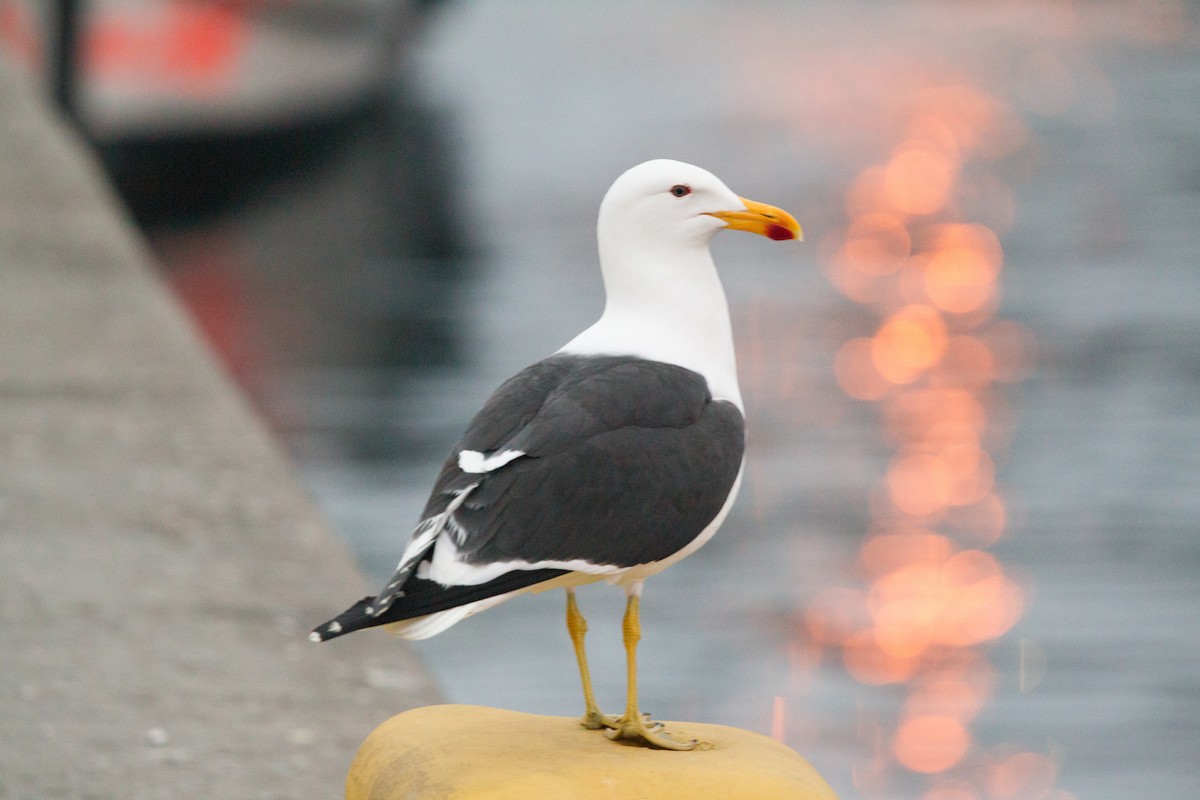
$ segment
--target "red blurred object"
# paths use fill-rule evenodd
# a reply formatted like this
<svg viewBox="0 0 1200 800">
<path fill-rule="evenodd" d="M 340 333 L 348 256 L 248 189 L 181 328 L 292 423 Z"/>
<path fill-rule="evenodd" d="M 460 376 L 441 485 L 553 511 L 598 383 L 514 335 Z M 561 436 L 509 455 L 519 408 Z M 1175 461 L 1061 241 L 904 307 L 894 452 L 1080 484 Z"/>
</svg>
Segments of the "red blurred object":
<svg viewBox="0 0 1200 800">
<path fill-rule="evenodd" d="M 168 134 L 251 130 L 336 113 L 386 93 L 396 79 L 405 34 L 418 20 L 421 4 L 412 0 L 90 0 L 81 10 L 75 63 L 74 111 L 89 134 L 100 139 Z M 0 0 L 0 56 L 19 64 L 48 81 L 49 57 L 57 37 L 55 4 L 41 0 Z"/>
</svg>

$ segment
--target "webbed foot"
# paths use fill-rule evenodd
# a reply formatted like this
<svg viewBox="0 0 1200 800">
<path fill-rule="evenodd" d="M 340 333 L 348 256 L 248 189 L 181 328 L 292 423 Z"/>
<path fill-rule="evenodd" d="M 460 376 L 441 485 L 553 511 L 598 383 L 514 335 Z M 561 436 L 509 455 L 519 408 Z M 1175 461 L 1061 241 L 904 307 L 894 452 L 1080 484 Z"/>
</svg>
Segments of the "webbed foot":
<svg viewBox="0 0 1200 800">
<path fill-rule="evenodd" d="M 665 731 L 663 723 L 650 720 L 649 715 L 639 713 L 630 718 L 627 714 L 615 721 L 611 729 L 604 734 L 613 740 L 626 740 L 655 748 L 679 751 L 688 751 L 699 748 L 706 750 L 708 746 L 696 739 L 679 739 Z"/>
</svg>

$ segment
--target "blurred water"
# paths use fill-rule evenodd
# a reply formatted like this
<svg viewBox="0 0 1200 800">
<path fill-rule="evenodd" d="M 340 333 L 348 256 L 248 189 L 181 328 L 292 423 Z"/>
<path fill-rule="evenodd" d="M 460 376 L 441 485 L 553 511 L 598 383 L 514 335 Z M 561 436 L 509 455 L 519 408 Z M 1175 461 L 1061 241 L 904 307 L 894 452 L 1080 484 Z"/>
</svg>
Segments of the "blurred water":
<svg viewBox="0 0 1200 800">
<path fill-rule="evenodd" d="M 441 459 L 474 409 L 511 372 L 551 352 L 595 318 L 602 304 L 592 233 L 598 200 L 618 172 L 648 157 L 668 156 L 704 164 L 744 195 L 790 208 L 805 226 L 808 242 L 798 247 L 727 234 L 714 247 L 731 300 L 751 429 L 746 487 L 723 532 L 699 553 L 647 585 L 641 664 L 642 703 L 658 717 L 714 721 L 777 734 L 808 756 L 844 797 L 1055 798 L 1192 797 L 1200 788 L 1200 340 L 1200 27 L 1194 7 L 1161 1 L 1131 10 L 1115 4 L 548 3 L 455 3 L 441 11 L 414 69 L 415 98 L 326 130 L 298 133 L 312 158 L 259 186 L 232 215 L 154 227 L 153 238 L 181 290 L 291 450 L 314 493 L 375 579 L 389 572 Z M 863 584 L 855 565 L 892 452 L 875 405 L 849 399 L 834 378 L 834 356 L 849 338 L 871 335 L 877 318 L 836 291 L 825 271 L 849 210 L 848 188 L 897 144 L 898 97 L 918 86 L 961 85 L 1005 110 L 1007 148 L 970 167 L 993 192 L 961 201 L 961 214 L 998 232 L 1005 252 L 997 317 L 1018 322 L 1037 336 L 1039 365 L 1028 379 L 995 390 L 992 453 L 1009 524 L 990 551 L 1021 586 L 1025 610 L 1011 631 L 972 649 L 992 671 L 985 705 L 970 721 L 971 755 L 940 774 L 917 775 L 896 764 L 893 740 L 908 688 L 854 681 L 835 650 L 815 647 L 804 612 L 829 587 Z M 560 592 L 510 602 L 417 647 L 452 700 L 562 715 L 580 711 Z M 596 586 L 580 593 L 601 704 L 621 706 L 620 592 Z M 354 598 L 329 598 L 331 612 Z"/>
</svg>

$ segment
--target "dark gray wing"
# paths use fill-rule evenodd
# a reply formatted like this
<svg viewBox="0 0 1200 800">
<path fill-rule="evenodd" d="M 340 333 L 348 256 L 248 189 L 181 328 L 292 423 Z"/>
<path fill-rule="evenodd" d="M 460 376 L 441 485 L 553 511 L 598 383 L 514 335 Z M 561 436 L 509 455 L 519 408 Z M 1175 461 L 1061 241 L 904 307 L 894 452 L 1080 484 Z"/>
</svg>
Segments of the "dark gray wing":
<svg viewBox="0 0 1200 800">
<path fill-rule="evenodd" d="M 744 447 L 743 416 L 734 404 L 713 400 L 701 375 L 681 367 L 632 357 L 556 355 L 526 368 L 500 387 L 477 414 L 443 466 L 400 566 L 378 597 L 366 599 L 317 631 L 321 638 L 430 613 L 554 578 L 566 570 L 533 567 L 539 563 L 581 560 L 599 566 L 625 567 L 661 560 L 684 548 L 718 515 L 740 471 Z M 451 522 L 461 557 L 467 562 L 518 561 L 531 566 L 476 587 L 444 587 L 415 575 L 419 563 L 429 559 L 438 533 Z M 459 454 L 466 449 L 488 454 L 515 449 L 525 454 L 489 472 L 471 473 L 459 469 Z"/>
<path fill-rule="evenodd" d="M 514 560 L 528 562 L 583 560 L 592 564 L 624 567 L 661 560 L 683 548 L 709 524 L 723 506 L 740 468 L 744 447 L 742 413 L 731 403 L 713 400 L 701 375 L 681 367 L 637 358 L 557 356 L 540 363 L 558 377 L 558 384 L 546 393 L 540 407 L 514 430 L 469 429 L 458 448 L 492 452 L 518 449 L 526 454 L 491 472 L 457 477 L 450 468 L 446 486 L 459 487 L 464 479 L 478 484 L 452 516 L 461 533 L 458 550 L 469 563 Z M 436 509 L 446 500 L 435 496 L 430 505 Z"/>
</svg>

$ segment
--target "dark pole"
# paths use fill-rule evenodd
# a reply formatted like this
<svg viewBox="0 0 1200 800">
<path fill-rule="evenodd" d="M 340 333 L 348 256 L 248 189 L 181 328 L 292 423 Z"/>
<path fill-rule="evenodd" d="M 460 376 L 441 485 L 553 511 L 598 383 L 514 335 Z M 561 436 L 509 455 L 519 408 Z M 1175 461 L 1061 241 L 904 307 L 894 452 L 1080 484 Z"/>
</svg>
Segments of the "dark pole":
<svg viewBox="0 0 1200 800">
<path fill-rule="evenodd" d="M 79 19 L 83 0 L 58 0 L 57 36 L 50 57 L 50 80 L 54 99 L 68 118 L 77 121 L 75 101 L 78 75 L 78 57 Z"/>
</svg>

